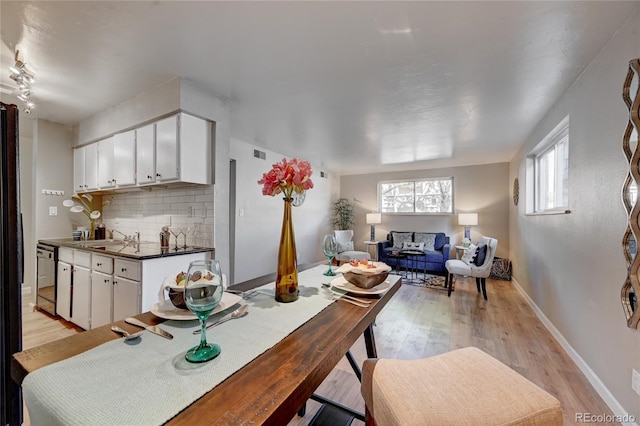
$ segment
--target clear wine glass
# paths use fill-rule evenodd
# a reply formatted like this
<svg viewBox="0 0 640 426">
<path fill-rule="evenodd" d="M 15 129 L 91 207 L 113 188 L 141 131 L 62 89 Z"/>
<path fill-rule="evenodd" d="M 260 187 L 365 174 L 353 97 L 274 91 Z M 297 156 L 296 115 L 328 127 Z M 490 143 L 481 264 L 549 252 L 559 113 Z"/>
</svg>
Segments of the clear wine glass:
<svg viewBox="0 0 640 426">
<path fill-rule="evenodd" d="M 178 250 L 178 235 L 180 234 L 180 230 L 176 228 L 172 227 L 170 227 L 169 230 L 170 233 L 174 236 L 175 242 L 174 250 Z"/>
<path fill-rule="evenodd" d="M 336 239 L 333 234 L 328 234 L 324 236 L 323 247 L 323 252 L 327 257 L 329 261 L 329 269 L 322 275 L 329 276 L 335 276 L 335 274 L 332 270 L 332 264 L 333 260 L 338 253 L 338 244 Z"/>
<path fill-rule="evenodd" d="M 190 349 L 186 354 L 187 361 L 197 363 L 209 361 L 219 355 L 221 351 L 220 346 L 214 343 L 208 343 L 206 339 L 206 320 L 211 313 L 219 305 L 223 292 L 223 278 L 218 260 L 199 260 L 191 262 L 188 269 L 184 292 L 186 307 L 197 316 L 200 322 L 201 328 L 201 339 L 199 345 Z"/>
</svg>

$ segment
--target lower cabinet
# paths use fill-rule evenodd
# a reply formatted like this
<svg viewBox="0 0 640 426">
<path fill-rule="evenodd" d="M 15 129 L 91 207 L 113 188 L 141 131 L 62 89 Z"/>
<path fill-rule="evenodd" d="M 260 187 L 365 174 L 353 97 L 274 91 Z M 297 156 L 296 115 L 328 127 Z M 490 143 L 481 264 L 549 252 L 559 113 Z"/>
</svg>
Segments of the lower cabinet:
<svg viewBox="0 0 640 426">
<path fill-rule="evenodd" d="M 113 276 L 94 271 L 92 275 L 91 294 L 91 328 L 96 328 L 108 324 L 112 322 L 113 288 Z"/>
<path fill-rule="evenodd" d="M 139 281 L 135 281 L 120 277 L 114 277 L 113 290 L 113 321 L 121 320 L 140 313 L 141 288 L 141 284 Z"/>
<path fill-rule="evenodd" d="M 62 261 L 58 261 L 57 266 L 57 283 L 56 306 L 56 314 L 68 321 L 71 321 L 71 296 L 72 274 L 72 268 L 71 264 Z"/>
<path fill-rule="evenodd" d="M 158 292 L 163 281 L 168 276 L 175 276 L 178 272 L 187 270 L 190 261 L 208 258 L 206 253 L 198 253 L 140 260 L 125 259 L 116 256 L 102 255 L 79 249 L 73 249 L 60 247 L 57 268 L 57 298 L 56 313 L 63 318 L 87 330 L 99 327 L 150 310 L 154 304 L 158 303 Z"/>
<path fill-rule="evenodd" d="M 132 278 L 139 278 L 139 262 L 111 258 L 93 254 L 93 260 L 91 303 L 91 328 L 96 328 L 140 313 L 141 282 Z"/>
<path fill-rule="evenodd" d="M 71 317 L 70 321 L 87 330 L 91 328 L 90 322 L 91 316 L 91 274 L 90 269 L 79 265 L 74 265 L 73 270 L 73 279 L 71 311 Z"/>
</svg>

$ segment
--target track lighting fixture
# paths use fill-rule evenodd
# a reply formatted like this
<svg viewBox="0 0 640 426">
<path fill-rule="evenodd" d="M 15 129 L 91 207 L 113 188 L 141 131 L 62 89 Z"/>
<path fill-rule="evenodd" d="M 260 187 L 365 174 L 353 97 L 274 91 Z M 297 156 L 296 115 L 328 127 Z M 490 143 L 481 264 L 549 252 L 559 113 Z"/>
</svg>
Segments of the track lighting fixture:
<svg viewBox="0 0 640 426">
<path fill-rule="evenodd" d="M 19 100 L 25 103 L 24 113 L 30 114 L 35 106 L 31 99 L 32 91 L 31 85 L 35 82 L 35 77 L 33 72 L 28 67 L 26 63 L 18 59 L 19 55 L 19 50 L 16 50 L 15 55 L 15 65 L 9 67 L 9 71 L 11 72 L 10 77 L 16 84 L 21 93 L 17 96 Z"/>
</svg>

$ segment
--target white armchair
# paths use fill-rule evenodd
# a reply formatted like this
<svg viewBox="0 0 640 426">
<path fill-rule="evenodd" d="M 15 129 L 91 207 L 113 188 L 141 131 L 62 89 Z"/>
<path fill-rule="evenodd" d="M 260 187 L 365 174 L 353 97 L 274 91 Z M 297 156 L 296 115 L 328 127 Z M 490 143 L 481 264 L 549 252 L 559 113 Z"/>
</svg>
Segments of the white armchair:
<svg viewBox="0 0 640 426">
<path fill-rule="evenodd" d="M 497 239 L 489 237 L 482 236 L 477 245 L 486 244 L 487 248 L 486 255 L 483 263 L 479 266 L 472 262 L 466 263 L 462 260 L 456 259 L 447 260 L 445 264 L 447 271 L 445 282 L 445 287 L 448 287 L 448 295 L 450 296 L 454 286 L 453 275 L 457 275 L 470 276 L 476 278 L 476 283 L 478 292 L 482 292 L 484 299 L 487 300 L 486 285 L 486 279 L 490 274 L 497 247 Z"/>
<path fill-rule="evenodd" d="M 338 244 L 338 255 L 335 257 L 338 265 L 342 262 L 347 262 L 351 259 L 359 260 L 364 259 L 370 260 L 371 256 L 367 252 L 357 251 L 354 248 L 354 244 L 352 240 L 354 232 L 353 230 L 333 230 Z"/>
</svg>

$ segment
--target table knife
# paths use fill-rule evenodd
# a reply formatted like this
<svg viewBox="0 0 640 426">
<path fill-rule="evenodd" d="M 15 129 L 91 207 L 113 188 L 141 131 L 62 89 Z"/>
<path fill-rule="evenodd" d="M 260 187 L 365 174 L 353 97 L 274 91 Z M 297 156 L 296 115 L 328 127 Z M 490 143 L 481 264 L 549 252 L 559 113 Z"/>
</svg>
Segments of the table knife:
<svg viewBox="0 0 640 426">
<path fill-rule="evenodd" d="M 171 334 L 157 326 L 148 325 L 139 320 L 135 318 L 130 317 L 125 319 L 125 322 L 145 329 L 153 333 L 171 340 L 173 337 Z"/>
</svg>

